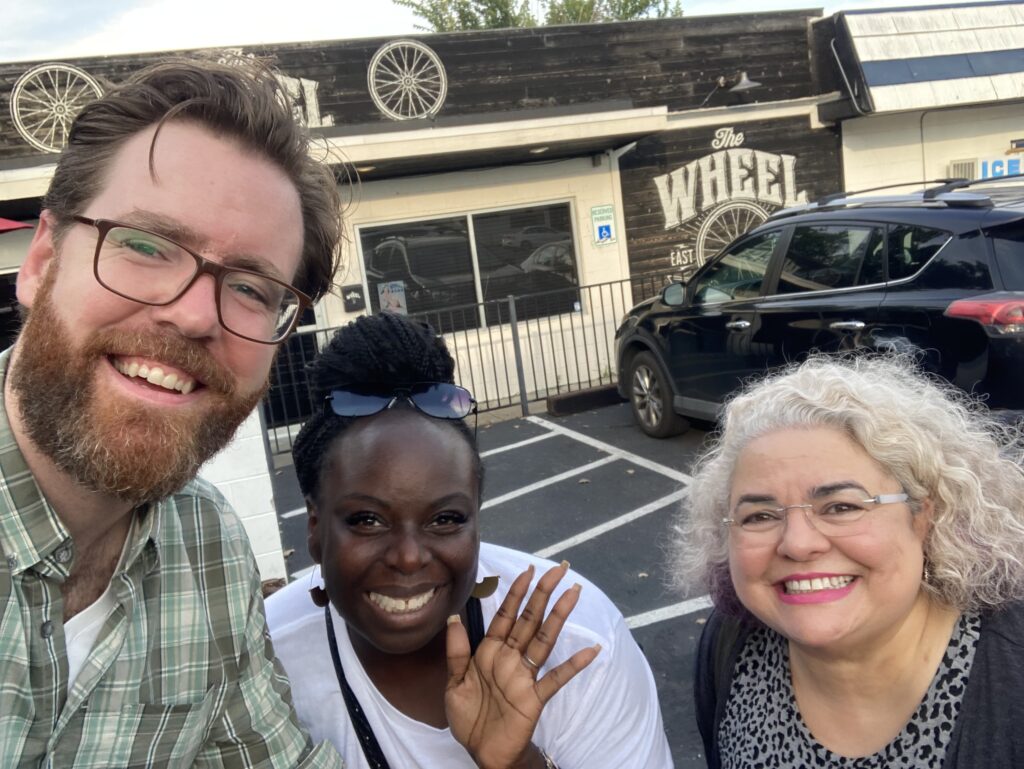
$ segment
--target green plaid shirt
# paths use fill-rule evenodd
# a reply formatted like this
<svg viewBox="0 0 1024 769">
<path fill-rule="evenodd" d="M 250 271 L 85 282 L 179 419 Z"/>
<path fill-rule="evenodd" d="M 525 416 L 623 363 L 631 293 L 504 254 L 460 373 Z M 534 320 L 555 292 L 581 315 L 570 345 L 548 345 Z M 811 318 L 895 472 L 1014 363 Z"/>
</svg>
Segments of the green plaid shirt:
<svg viewBox="0 0 1024 769">
<path fill-rule="evenodd" d="M 257 569 L 244 529 L 224 498 L 209 484 L 198 480 L 140 514 L 123 561 L 111 580 L 117 608 L 106 621 L 70 692 L 60 588 L 75 560 L 71 537 L 39 490 L 12 435 L 4 407 L 0 409 L 0 728 L 0 762 L 5 767 L 88 769 L 112 767 L 225 767 L 275 769 L 286 767 L 342 767 L 342 762 L 329 744 L 313 747 L 297 723 L 287 682 L 275 659 L 266 627 Z M 9 350 L 0 356 L 0 403 L 9 354 Z"/>
</svg>

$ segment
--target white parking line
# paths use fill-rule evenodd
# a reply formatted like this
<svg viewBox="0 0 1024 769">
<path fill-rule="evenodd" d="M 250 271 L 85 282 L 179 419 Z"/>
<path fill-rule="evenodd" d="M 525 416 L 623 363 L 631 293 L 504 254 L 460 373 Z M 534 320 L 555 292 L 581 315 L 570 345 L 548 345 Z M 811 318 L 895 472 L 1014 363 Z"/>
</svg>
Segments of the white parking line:
<svg viewBox="0 0 1024 769">
<path fill-rule="evenodd" d="M 304 515 L 308 512 L 305 507 L 304 507 L 292 510 L 280 515 L 280 519 L 288 519 L 300 516 L 300 515 Z"/>
<path fill-rule="evenodd" d="M 593 539 L 605 533 L 663 508 L 678 501 L 687 495 L 687 489 L 681 489 L 623 515 L 613 519 L 535 552 L 538 557 L 550 558 L 554 554 L 586 541 Z"/>
<path fill-rule="evenodd" d="M 626 623 L 629 628 L 634 629 L 693 613 L 709 608 L 713 605 L 709 596 L 705 595 L 675 604 L 646 612 L 626 618 Z"/>
<path fill-rule="evenodd" d="M 534 443 L 555 437 L 558 433 L 548 432 L 541 435 L 535 436 L 516 443 L 511 444 L 492 449 L 481 453 L 481 458 L 486 458 L 493 455 L 507 451 L 520 448 Z"/>
<path fill-rule="evenodd" d="M 513 491 L 486 501 L 481 507 L 481 510 L 494 506 L 553 484 L 584 473 L 609 463 L 617 461 L 620 457 L 609 456 L 534 483 L 519 488 Z"/>
<path fill-rule="evenodd" d="M 529 416 L 524 418 L 556 433 L 570 437 L 575 440 L 598 449 L 620 459 L 624 460 L 666 476 L 684 484 L 689 484 L 692 480 L 690 476 L 675 469 L 652 461 L 604 442 L 536 416 Z"/>
</svg>

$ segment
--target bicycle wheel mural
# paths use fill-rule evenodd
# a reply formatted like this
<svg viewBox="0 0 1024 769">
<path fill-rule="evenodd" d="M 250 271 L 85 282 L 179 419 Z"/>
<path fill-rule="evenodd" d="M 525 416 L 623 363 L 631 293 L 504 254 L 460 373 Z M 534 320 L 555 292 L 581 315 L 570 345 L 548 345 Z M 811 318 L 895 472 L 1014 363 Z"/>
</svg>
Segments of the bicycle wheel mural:
<svg viewBox="0 0 1024 769">
<path fill-rule="evenodd" d="M 372 58 L 368 70 L 368 87 L 374 103 L 383 114 L 394 120 L 403 120 L 432 117 L 442 108 L 447 92 L 447 77 L 441 60 L 431 48 L 420 42 L 408 40 L 391 42 L 379 48 Z"/>
<path fill-rule="evenodd" d="M 764 207 L 747 201 L 732 201 L 712 210 L 701 223 L 696 235 L 695 243 L 697 264 L 702 264 L 738 237 L 754 227 L 766 221 L 769 213 Z"/>
<path fill-rule="evenodd" d="M 102 95 L 102 88 L 94 78 L 78 67 L 61 63 L 46 63 L 35 67 L 24 73 L 15 84 L 10 101 L 10 108 L 15 127 L 23 139 L 36 149 L 49 153 L 60 153 L 67 141 L 71 124 L 80 109 L 86 104 Z"/>
</svg>

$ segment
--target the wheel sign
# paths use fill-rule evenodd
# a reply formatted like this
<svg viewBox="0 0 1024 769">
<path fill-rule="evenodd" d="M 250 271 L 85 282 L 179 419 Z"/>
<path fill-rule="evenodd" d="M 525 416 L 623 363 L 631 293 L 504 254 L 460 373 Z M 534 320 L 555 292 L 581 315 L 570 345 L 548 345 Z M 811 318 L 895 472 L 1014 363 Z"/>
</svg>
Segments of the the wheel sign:
<svg viewBox="0 0 1024 769">
<path fill-rule="evenodd" d="M 445 70 L 437 54 L 429 47 L 417 41 L 393 41 L 381 47 L 372 57 L 368 71 L 368 87 L 374 103 L 383 114 L 395 120 L 402 120 L 432 117 L 440 110 L 446 97 L 447 83 Z"/>
<path fill-rule="evenodd" d="M 80 109 L 86 104 L 102 95 L 102 89 L 96 80 L 83 70 L 70 65 L 59 63 L 47 63 L 35 67 L 23 74 L 15 84 L 10 101 L 11 114 L 17 131 L 30 145 L 44 152 L 59 153 L 67 142 L 71 124 Z"/>
</svg>

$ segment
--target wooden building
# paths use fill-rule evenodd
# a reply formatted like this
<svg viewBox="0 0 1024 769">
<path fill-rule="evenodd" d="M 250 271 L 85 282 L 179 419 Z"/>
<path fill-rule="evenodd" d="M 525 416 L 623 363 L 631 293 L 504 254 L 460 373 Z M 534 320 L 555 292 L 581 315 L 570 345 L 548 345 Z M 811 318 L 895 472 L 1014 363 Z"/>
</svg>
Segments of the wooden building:
<svg viewBox="0 0 1024 769">
<path fill-rule="evenodd" d="M 339 288 L 304 320 L 309 328 L 331 328 L 362 312 L 390 308 L 412 313 L 480 303 L 508 296 L 619 281 L 654 271 L 686 273 L 744 229 L 765 219 L 772 210 L 842 188 L 842 140 L 836 125 L 820 121 L 818 107 L 841 98 L 814 72 L 809 31 L 818 11 L 734 15 L 309 43 L 184 52 L 228 61 L 247 56 L 270 56 L 293 100 L 294 109 L 317 136 L 324 158 L 360 178 L 349 184 L 344 266 L 336 281 Z M 0 64 L 0 173 L 0 217 L 24 220 L 36 217 L 72 112 L 136 70 L 167 54 L 85 58 L 59 62 Z M 250 455 L 263 441 L 258 417 L 241 432 L 239 452 L 226 452 L 208 472 L 245 516 L 265 577 L 283 574 L 273 506 Z M 13 280 L 29 235 L 16 232 L 0 236 L 0 301 L 13 305 Z M 533 315 L 564 316 L 587 314 L 589 307 L 553 300 L 536 304 Z M 458 324 L 465 332 L 480 332 L 502 320 L 482 308 Z M 603 321 L 611 335 L 618 313 Z M 483 344 L 466 360 L 481 360 Z"/>
</svg>

